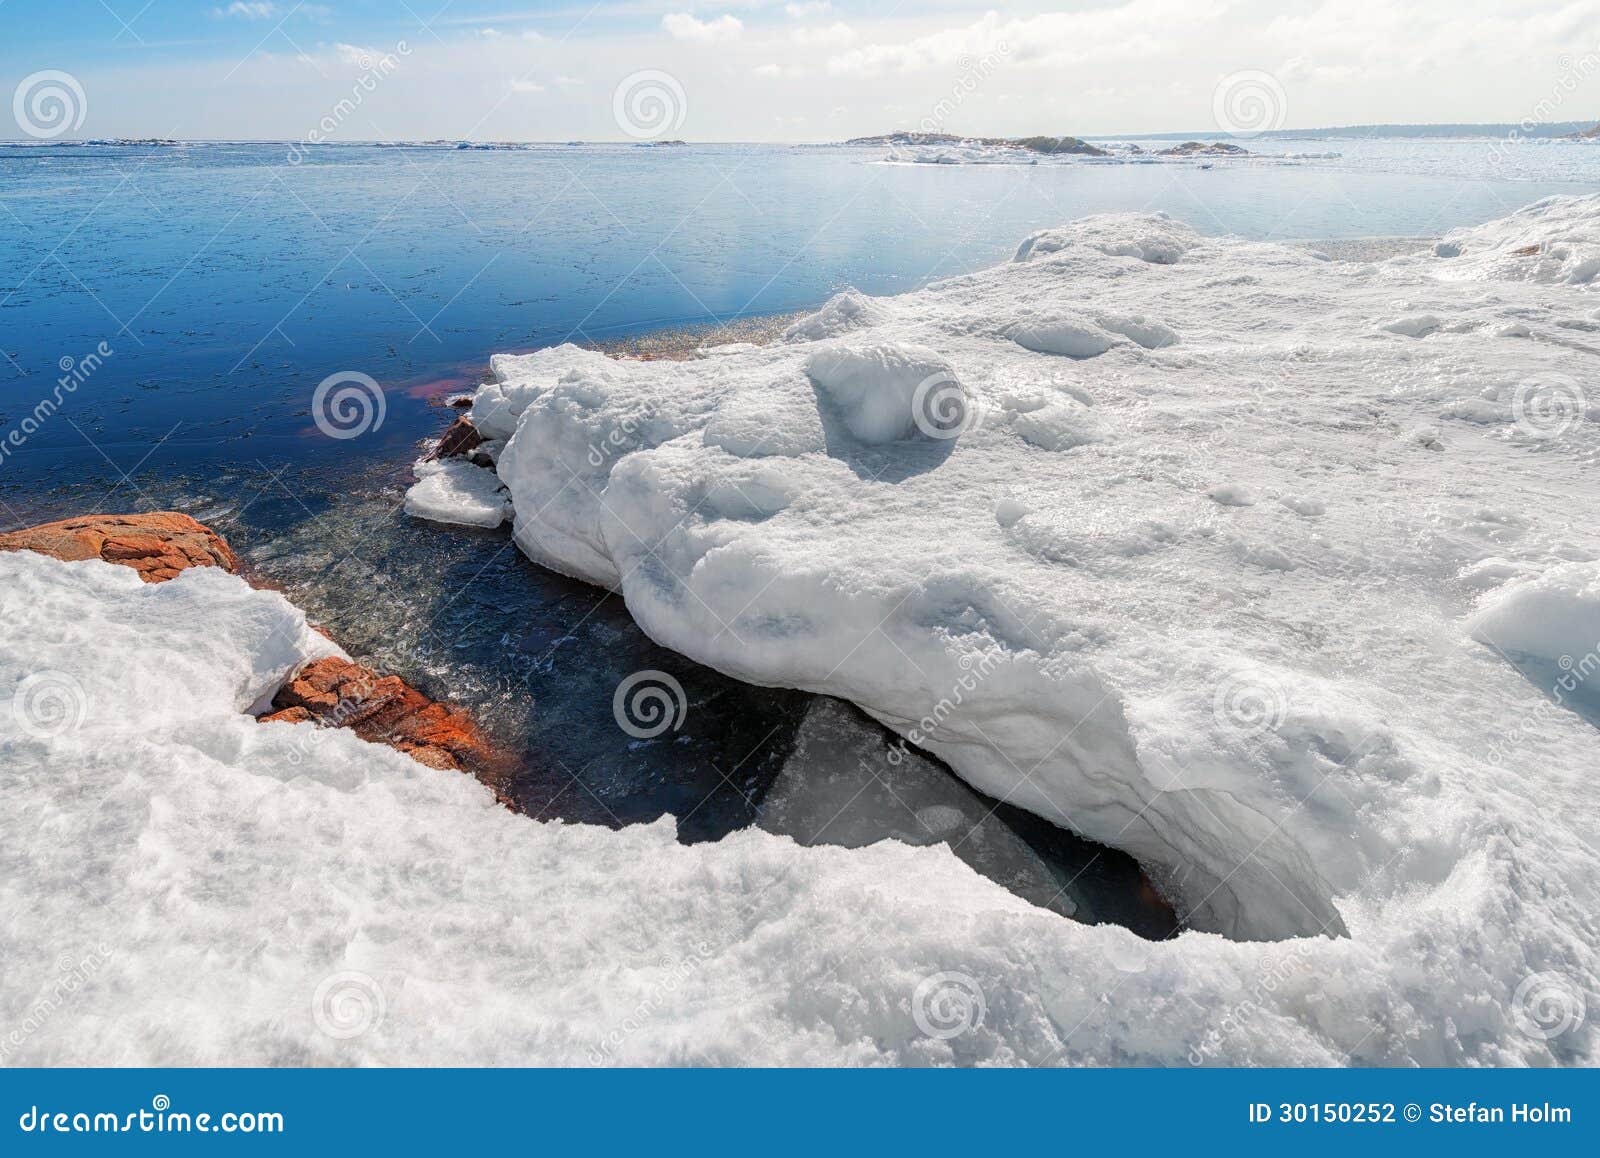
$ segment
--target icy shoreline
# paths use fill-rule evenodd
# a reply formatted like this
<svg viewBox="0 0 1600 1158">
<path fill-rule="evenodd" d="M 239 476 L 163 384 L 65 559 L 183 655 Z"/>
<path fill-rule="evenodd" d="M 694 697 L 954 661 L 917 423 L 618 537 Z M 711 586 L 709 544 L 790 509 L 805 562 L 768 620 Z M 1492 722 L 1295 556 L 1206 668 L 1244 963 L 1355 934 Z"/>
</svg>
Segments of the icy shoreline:
<svg viewBox="0 0 1600 1158">
<path fill-rule="evenodd" d="M 76 727 L 60 731 L 0 710 L 0 814 L 9 1022 L 33 1025 L 7 1061 L 373 1063 L 476 1061 L 1107 1064 L 1593 1064 L 1597 986 L 1596 732 L 1584 700 L 1596 605 L 1594 358 L 1587 347 L 1600 203 L 1557 200 L 1448 240 L 1440 251 L 1368 266 L 1192 233 L 1164 218 L 1099 218 L 1028 238 L 1020 261 L 897 299 L 839 298 L 794 328 L 792 342 L 682 363 L 622 363 L 569 348 L 503 360 L 473 406 L 515 499 L 517 542 L 540 562 L 618 588 L 651 636 L 746 680 L 823 689 L 862 704 L 982 788 L 1138 853 L 1199 918 L 1237 937 L 1348 930 L 1271 942 L 1192 932 L 1152 945 L 1117 927 L 1077 925 L 1014 898 L 937 847 L 810 848 L 757 831 L 685 848 L 666 822 L 616 832 L 509 816 L 465 776 L 441 776 L 348 735 L 255 724 L 239 711 L 303 660 L 304 616 L 225 575 L 186 574 L 155 589 L 102 564 L 0 558 L 0 587 L 30 610 L 0 643 L 0 688 L 51 672 L 83 690 Z M 67 959 L 104 948 L 107 965 L 36 1017 Z M 1537 687 L 1495 648 L 1554 665 L 1570 684 Z"/>
</svg>

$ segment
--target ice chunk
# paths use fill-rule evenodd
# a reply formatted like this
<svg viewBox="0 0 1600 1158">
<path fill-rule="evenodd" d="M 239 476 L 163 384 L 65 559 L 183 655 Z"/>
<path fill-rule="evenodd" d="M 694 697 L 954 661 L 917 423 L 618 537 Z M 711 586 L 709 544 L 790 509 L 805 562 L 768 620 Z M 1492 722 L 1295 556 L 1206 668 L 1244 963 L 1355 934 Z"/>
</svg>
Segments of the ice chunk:
<svg viewBox="0 0 1600 1158">
<path fill-rule="evenodd" d="M 431 463 L 418 463 L 414 469 L 422 478 L 407 491 L 404 505 L 408 515 L 432 521 L 494 528 L 511 516 L 512 508 L 508 494 L 494 471 L 457 459 L 447 459 Z"/>
<path fill-rule="evenodd" d="M 1600 564 L 1589 562 L 1556 566 L 1539 577 L 1502 587 L 1488 596 L 1469 626 L 1473 637 L 1501 651 L 1549 661 L 1568 669 L 1586 656 L 1591 670 L 1600 667 L 1600 570 Z"/>
</svg>

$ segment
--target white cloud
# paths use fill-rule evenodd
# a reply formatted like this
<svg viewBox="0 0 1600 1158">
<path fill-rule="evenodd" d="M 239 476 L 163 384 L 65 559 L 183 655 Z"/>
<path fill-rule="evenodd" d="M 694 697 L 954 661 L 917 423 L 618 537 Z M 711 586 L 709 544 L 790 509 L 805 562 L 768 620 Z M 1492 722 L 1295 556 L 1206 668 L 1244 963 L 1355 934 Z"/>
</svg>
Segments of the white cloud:
<svg viewBox="0 0 1600 1158">
<path fill-rule="evenodd" d="M 510 90 L 517 94 L 538 94 L 546 91 L 545 86 L 530 79 L 518 78 L 510 81 Z"/>
<path fill-rule="evenodd" d="M 370 47 L 341 43 L 337 43 L 334 47 L 337 55 L 341 62 L 365 69 L 372 67 L 373 62 L 383 55 Z"/>
<path fill-rule="evenodd" d="M 263 20 L 273 18 L 279 14 L 279 7 L 270 0 L 235 0 L 225 10 L 219 9 L 214 10 L 218 15 L 235 16 L 250 20 Z"/>
<path fill-rule="evenodd" d="M 688 13 L 666 14 L 662 19 L 662 28 L 676 39 L 708 43 L 720 42 L 736 39 L 743 33 L 743 22 L 728 13 L 711 20 L 703 21 Z"/>
<path fill-rule="evenodd" d="M 806 2 L 790 2 L 785 5 L 785 10 L 789 17 L 797 20 L 828 15 L 834 10 L 830 0 L 806 0 Z"/>
<path fill-rule="evenodd" d="M 803 27 L 794 29 L 785 35 L 796 44 L 802 46 L 831 47 L 840 47 L 852 43 L 856 37 L 856 33 L 849 25 L 842 22 L 835 22 L 829 25 L 813 28 Z"/>
</svg>

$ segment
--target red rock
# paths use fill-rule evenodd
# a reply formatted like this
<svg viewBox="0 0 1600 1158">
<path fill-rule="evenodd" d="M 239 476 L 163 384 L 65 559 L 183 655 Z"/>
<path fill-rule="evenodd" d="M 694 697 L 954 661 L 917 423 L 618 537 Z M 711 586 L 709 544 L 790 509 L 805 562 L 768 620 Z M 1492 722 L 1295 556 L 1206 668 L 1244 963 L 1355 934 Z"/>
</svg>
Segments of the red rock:
<svg viewBox="0 0 1600 1158">
<path fill-rule="evenodd" d="M 380 676 L 368 667 L 331 656 L 308 665 L 278 691 L 263 721 L 350 727 L 360 738 L 390 745 L 432 768 L 492 774 L 497 780 L 513 766 L 507 756 L 493 748 L 466 714 L 426 696 L 396 676 Z M 0 535 L 0 550 L 33 550 L 67 562 L 96 558 L 135 569 L 146 582 L 162 582 L 191 567 L 217 566 L 236 573 L 239 563 L 223 538 L 189 516 L 171 511 L 139 515 L 104 515 L 73 518 Z"/>
<path fill-rule="evenodd" d="M 428 462 L 448 457 L 468 454 L 484 442 L 481 433 L 477 431 L 470 418 L 461 415 L 445 431 L 436 447 L 425 457 Z"/>
<path fill-rule="evenodd" d="M 65 561 L 99 558 L 134 568 L 146 582 L 161 582 L 191 567 L 216 566 L 233 573 L 237 568 L 237 559 L 222 537 L 189 516 L 174 511 L 129 515 L 94 515 L 62 520 L 0 535 L 0 550 L 32 550 Z"/>
<path fill-rule="evenodd" d="M 501 769 L 506 761 L 485 740 L 471 719 L 462 712 L 430 699 L 396 676 L 380 676 L 369 667 L 331 656 L 308 665 L 278 692 L 271 703 L 274 710 L 260 721 L 315 722 L 323 726 L 347 726 L 363 739 L 390 745 L 431 767 L 454 770 L 488 771 Z"/>
</svg>

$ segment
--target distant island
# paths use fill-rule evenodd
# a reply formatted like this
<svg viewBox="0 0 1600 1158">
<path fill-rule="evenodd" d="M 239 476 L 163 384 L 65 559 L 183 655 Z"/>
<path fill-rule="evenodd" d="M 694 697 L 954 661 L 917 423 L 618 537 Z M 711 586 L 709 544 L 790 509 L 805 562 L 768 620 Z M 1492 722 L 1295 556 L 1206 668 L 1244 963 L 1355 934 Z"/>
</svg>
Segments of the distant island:
<svg viewBox="0 0 1600 1158">
<path fill-rule="evenodd" d="M 903 131 L 872 136 L 853 138 L 843 142 L 847 146 L 929 147 L 956 146 L 1013 149 L 1041 155 L 1073 155 L 1093 157 L 1110 157 L 1114 152 L 1073 136 L 1034 136 L 1015 138 L 989 137 L 966 137 L 948 133 Z M 1248 156 L 1251 152 L 1239 145 L 1218 141 L 1187 140 L 1175 146 L 1151 152 L 1153 156 L 1174 157 L 1215 157 Z M 1115 150 L 1125 155 L 1144 155 L 1147 151 L 1134 143 Z"/>
<path fill-rule="evenodd" d="M 981 137 L 966 137 L 948 133 L 903 131 L 866 137 L 853 138 L 843 143 L 848 146 L 898 146 L 919 147 L 949 145 L 976 145 L 998 148 L 1014 148 L 1047 155 L 1064 154 L 1091 156 L 1110 156 L 1107 151 L 1076 137 L 1034 136 L 1019 138 Z"/>
</svg>

